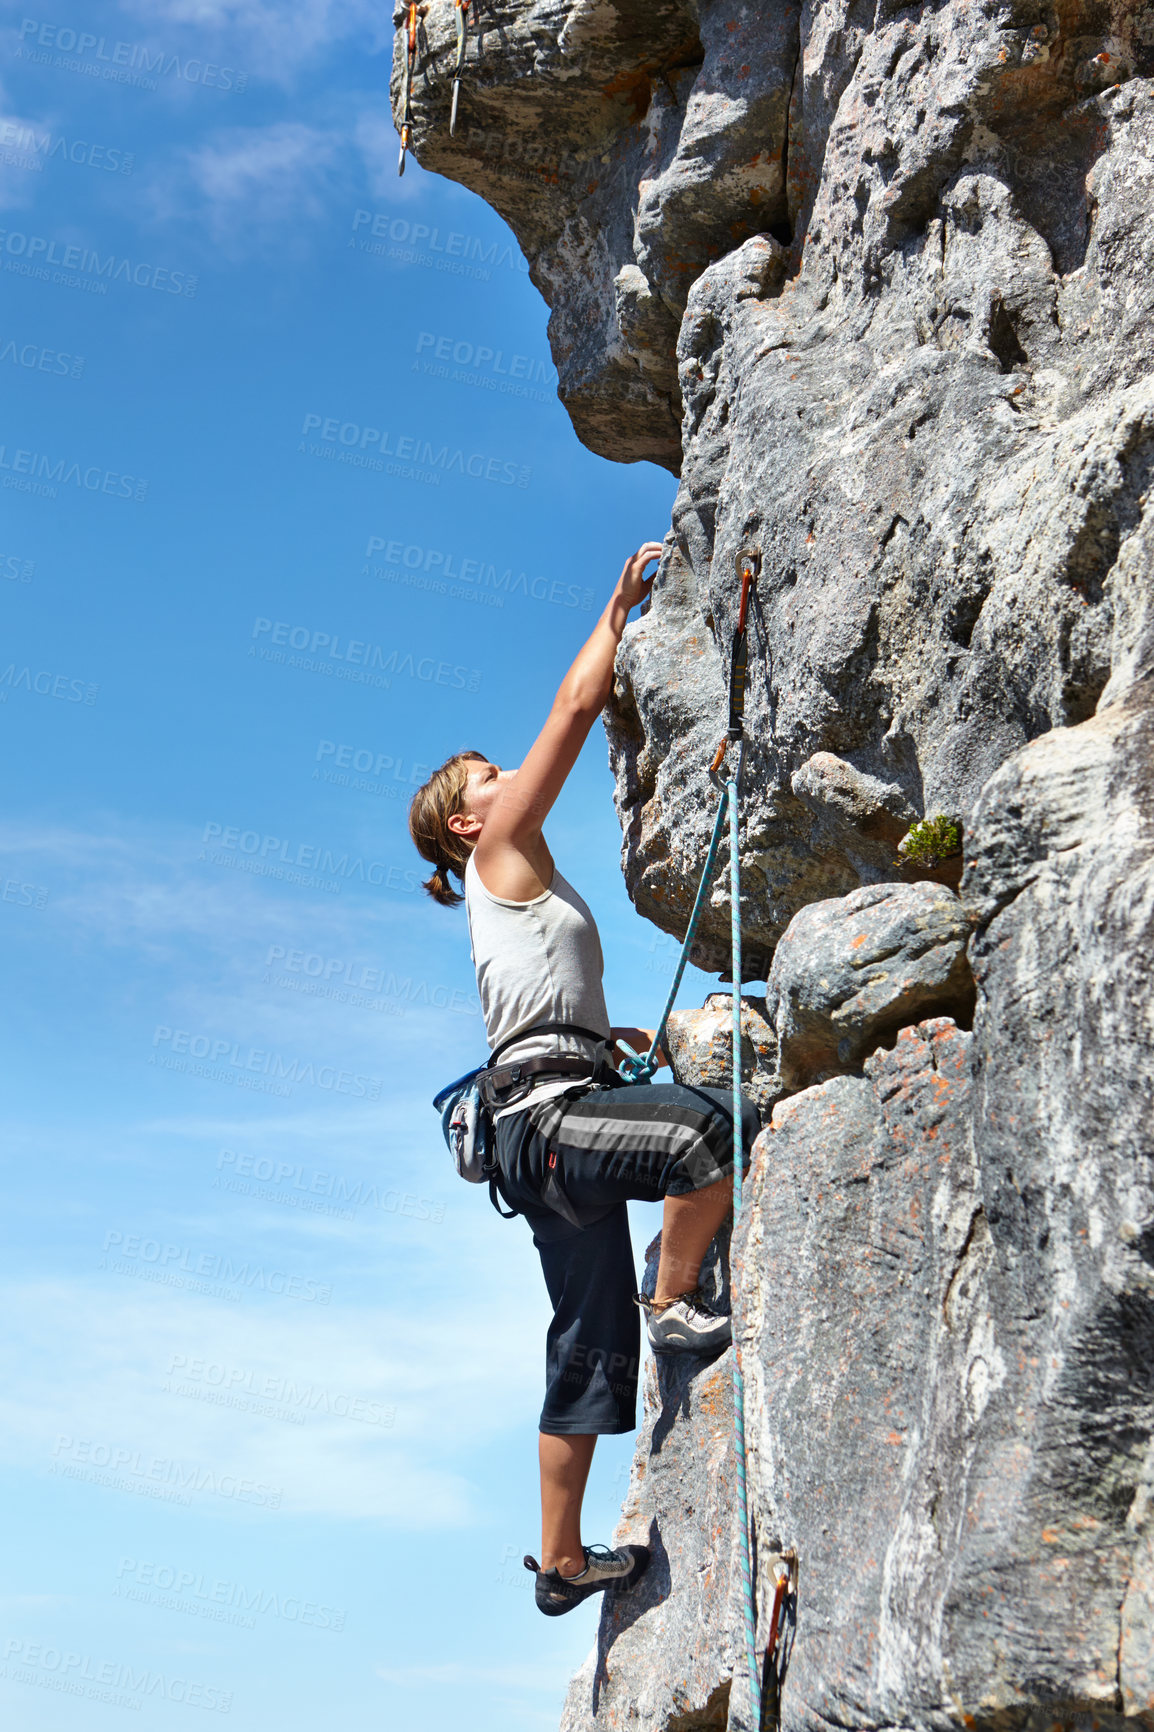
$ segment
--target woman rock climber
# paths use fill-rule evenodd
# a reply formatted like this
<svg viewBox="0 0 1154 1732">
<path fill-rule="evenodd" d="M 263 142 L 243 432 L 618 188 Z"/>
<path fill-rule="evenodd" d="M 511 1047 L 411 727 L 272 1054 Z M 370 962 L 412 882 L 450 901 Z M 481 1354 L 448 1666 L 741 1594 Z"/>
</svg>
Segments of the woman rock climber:
<svg viewBox="0 0 1154 1732">
<path fill-rule="evenodd" d="M 539 1428 L 542 1529 L 540 1562 L 525 1560 L 536 1573 L 536 1604 L 546 1615 L 561 1615 L 598 1590 L 631 1588 L 650 1562 L 644 1546 L 588 1547 L 581 1539 L 581 1507 L 596 1437 L 635 1429 L 640 1336 L 637 1302 L 646 1310 L 648 1338 L 655 1352 L 716 1353 L 730 1340 L 730 1320 L 711 1311 L 698 1292 L 703 1255 L 731 1207 L 733 1111 L 728 1091 L 668 1085 L 624 1084 L 605 1062 L 606 1042 L 650 1043 L 648 1031 L 610 1027 L 602 987 L 603 959 L 597 927 L 586 904 L 556 867 L 541 829 L 611 691 L 616 652 L 630 611 L 648 596 L 661 545 L 649 541 L 627 561 L 603 614 L 563 680 L 547 719 L 519 769 L 503 770 L 477 752 L 459 752 L 434 773 L 411 802 L 410 831 L 418 850 L 436 868 L 423 887 L 447 907 L 462 901 L 449 876 L 462 882 L 479 992 L 490 1048 L 545 1023 L 576 1025 L 590 1033 L 531 1033 L 500 1053 L 500 1068 L 521 1064 L 521 1079 L 490 1099 L 496 1137 L 497 1187 L 508 1206 L 524 1216 L 532 1230 L 555 1315 L 547 1335 L 546 1392 Z M 665 1201 L 660 1259 L 652 1300 L 636 1295 L 626 1200 Z M 743 1141 L 747 1152 L 759 1127 L 748 1103 L 743 1112 Z"/>
</svg>

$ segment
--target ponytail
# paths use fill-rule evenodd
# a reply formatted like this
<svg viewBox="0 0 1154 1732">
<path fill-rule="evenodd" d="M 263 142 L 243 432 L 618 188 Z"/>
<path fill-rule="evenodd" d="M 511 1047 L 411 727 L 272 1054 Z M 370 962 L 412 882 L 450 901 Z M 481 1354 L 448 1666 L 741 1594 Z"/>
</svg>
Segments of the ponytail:
<svg viewBox="0 0 1154 1732">
<path fill-rule="evenodd" d="M 447 875 L 448 867 L 444 872 L 438 866 L 427 880 L 422 881 L 422 887 L 435 901 L 444 906 L 452 907 L 460 904 L 463 899 L 462 895 L 452 886 Z"/>
<path fill-rule="evenodd" d="M 450 883 L 450 872 L 462 882 L 473 844 L 452 831 L 447 823 L 450 818 L 467 810 L 465 800 L 469 763 L 487 761 L 480 752 L 466 751 L 452 756 L 418 790 L 410 805 L 409 818 L 410 835 L 419 853 L 436 868 L 422 886 L 438 904 L 449 907 L 457 906 L 464 898 Z"/>
</svg>

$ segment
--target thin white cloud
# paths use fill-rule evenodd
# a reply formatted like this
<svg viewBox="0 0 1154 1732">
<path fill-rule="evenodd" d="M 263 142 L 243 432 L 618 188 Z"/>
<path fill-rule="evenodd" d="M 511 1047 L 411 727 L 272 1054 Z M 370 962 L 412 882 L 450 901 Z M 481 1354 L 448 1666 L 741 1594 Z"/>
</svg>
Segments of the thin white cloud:
<svg viewBox="0 0 1154 1732">
<path fill-rule="evenodd" d="M 320 219 L 332 208 L 347 172 L 343 138 L 338 131 L 300 121 L 279 121 L 263 127 L 225 129 L 183 153 L 175 175 L 170 177 L 165 191 L 153 195 L 171 201 L 167 214 L 192 215 L 201 219 L 222 247 L 269 237 Z"/>
<path fill-rule="evenodd" d="M 446 1076 L 466 1066 L 456 1048 L 484 1047 L 479 1021 L 427 1010 L 397 1020 L 276 991 L 261 978 L 269 938 L 324 954 L 386 960 L 417 944 L 435 978 L 435 953 L 409 901 L 338 900 L 270 890 L 233 873 L 208 879 L 187 831 L 108 825 L 94 831 L 26 828 L 0 837 L 6 868 L 52 889 L 13 967 L 42 968 L 45 954 L 66 956 L 77 982 L 62 1040 L 98 1011 L 115 1063 L 124 1050 L 147 1063 L 155 1021 L 229 1032 L 232 1039 L 378 1073 L 388 1080 L 378 1101 L 358 1100 L 295 1085 L 292 1100 L 263 1102 L 205 1082 L 191 1112 L 180 1112 L 190 1080 L 173 1074 L 171 1112 L 161 1084 L 135 1118 L 48 1116 L 7 1129 L 11 1154 L 57 1164 L 66 1193 L 70 1278 L 17 1282 L 0 1303 L 21 1324 L 0 1348 L 0 1458 L 45 1475 L 60 1435 L 284 1487 L 284 1508 L 417 1529 L 485 1519 L 452 1416 L 466 1414 L 470 1440 L 532 1429 L 540 1399 L 541 1343 L 548 1311 L 530 1238 L 519 1223 L 496 1223 L 484 1193 L 455 1179 L 429 1101 L 428 1065 L 413 1063 L 418 1045 L 436 1053 Z M 139 1274 L 97 1267 L 108 1228 L 301 1275 L 333 1270 L 331 1304 L 301 1303 L 248 1288 L 234 1302 L 142 1278 L 157 1271 L 138 1256 Z M 162 1369 L 179 1353 L 395 1406 L 395 1425 L 373 1428 L 336 1414 L 310 1413 L 303 1425 L 162 1390 Z M 294 1164 L 348 1181 L 432 1199 L 445 1210 L 405 1219 L 399 1207 L 357 1204 L 351 1221 L 287 1206 L 288 1182 L 266 1194 L 215 1186 L 222 1150 Z M 56 1267 L 60 1192 L 11 1198 L 44 1228 L 35 1268 Z M 106 964 L 134 987 L 122 1005 Z"/>
<path fill-rule="evenodd" d="M 337 114 L 323 101 L 311 106 L 301 118 L 263 126 L 223 128 L 177 153 L 151 180 L 147 200 L 158 221 L 201 222 L 224 252 L 234 257 L 260 246 L 304 250 L 338 212 L 342 234 L 353 211 L 368 199 L 394 207 L 421 205 L 428 193 L 417 165 L 402 180 L 397 177 L 398 138 L 391 115 L 386 81 L 380 90 L 348 95 Z M 461 189 L 460 200 L 472 197 Z"/>
<path fill-rule="evenodd" d="M 44 118 L 33 119 L 17 112 L 0 84 L 0 209 L 19 209 L 29 207 L 41 192 L 47 168 L 33 141 L 35 137 L 54 131 L 51 121 Z"/>
<path fill-rule="evenodd" d="M 23 1319 L 1 1348 L 0 1460 L 44 1474 L 66 1470 L 82 1481 L 113 1471 L 123 1496 L 165 1480 L 158 1462 L 206 1470 L 214 1484 L 230 1476 L 282 1491 L 282 1510 L 419 1530 L 484 1521 L 484 1492 L 462 1473 L 458 1434 L 445 1426 L 446 1413 L 468 1414 L 469 1437 L 479 1444 L 531 1423 L 539 1376 L 538 1325 L 520 1326 L 498 1293 L 435 1318 L 400 1309 L 244 1302 L 233 1305 L 137 1283 L 123 1295 L 106 1279 L 10 1284 L 2 1297 L 8 1317 Z M 341 1416 L 351 1398 L 369 1412 L 396 1408 L 390 1427 Z M 260 1412 L 262 1405 L 305 1414 L 303 1424 Z M 217 1507 L 212 1489 L 191 1493 L 194 1508 Z M 302 1388 L 317 1392 L 315 1402 L 298 1400 Z M 232 1393 L 233 1405 L 211 1399 Z"/>
<path fill-rule="evenodd" d="M 253 78 L 288 84 L 326 52 L 356 39 L 366 53 L 377 55 L 392 42 L 392 7 L 374 4 L 372 0 L 238 0 L 123 0 L 122 11 L 158 37 L 165 31 L 179 36 L 178 47 L 204 53 L 211 47 L 216 58 L 226 55 Z"/>
<path fill-rule="evenodd" d="M 468 958 L 454 930 L 439 931 L 437 913 L 413 895 L 362 894 L 354 882 L 342 897 L 307 892 L 212 865 L 195 833 L 137 827 L 109 829 L 94 832 L 11 828 L 0 836 L 0 855 L 49 888 L 48 906 L 39 917 L 38 941 L 63 926 L 73 954 L 119 947 L 135 954 L 137 981 L 148 963 L 162 971 L 157 978 L 154 1023 L 283 1053 L 321 1066 L 340 1060 L 375 1078 L 404 1076 L 404 1060 L 436 1040 L 449 1053 L 483 1051 L 483 1035 Z M 384 845 L 385 864 L 401 865 L 400 843 Z M 347 853 L 373 858 L 353 840 Z M 379 1109 L 366 1129 L 379 1135 Z"/>
</svg>

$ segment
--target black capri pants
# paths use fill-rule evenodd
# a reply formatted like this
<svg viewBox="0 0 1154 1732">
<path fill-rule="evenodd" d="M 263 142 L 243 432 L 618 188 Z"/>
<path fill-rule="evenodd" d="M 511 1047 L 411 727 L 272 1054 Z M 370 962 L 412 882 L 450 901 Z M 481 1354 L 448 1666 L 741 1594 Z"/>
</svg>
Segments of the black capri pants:
<svg viewBox="0 0 1154 1732">
<path fill-rule="evenodd" d="M 554 1313 L 547 1337 L 546 1394 L 538 1429 L 547 1434 L 619 1434 L 635 1429 L 641 1322 L 634 1299 L 635 1276 L 626 1200 L 655 1201 L 705 1188 L 733 1174 L 732 1099 L 727 1090 L 664 1084 L 635 1084 L 567 1093 L 498 1120 L 496 1130 L 497 1185 L 506 1202 L 524 1216 L 532 1229 Z M 760 1125 L 752 1103 L 742 1102 L 743 1172 Z"/>
</svg>

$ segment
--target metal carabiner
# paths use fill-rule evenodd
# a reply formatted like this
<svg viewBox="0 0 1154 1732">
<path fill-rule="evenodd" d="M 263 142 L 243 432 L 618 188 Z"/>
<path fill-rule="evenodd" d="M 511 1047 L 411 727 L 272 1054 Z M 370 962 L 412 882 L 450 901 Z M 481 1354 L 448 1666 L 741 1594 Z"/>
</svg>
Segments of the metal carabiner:
<svg viewBox="0 0 1154 1732">
<path fill-rule="evenodd" d="M 457 123 L 460 85 L 465 65 L 467 41 L 468 9 L 471 0 L 455 0 L 455 18 L 457 38 L 457 60 L 453 77 L 449 135 L 454 137 Z"/>
<path fill-rule="evenodd" d="M 736 554 L 734 560 L 735 572 L 739 580 L 745 585 L 747 581 L 753 582 L 759 574 L 761 567 L 761 555 L 758 549 L 741 549 Z"/>
<path fill-rule="evenodd" d="M 411 0 L 408 9 L 406 55 L 402 83 L 402 110 L 403 116 L 400 137 L 400 149 L 398 163 L 398 176 L 404 176 L 406 154 L 411 145 L 412 127 L 411 104 L 412 81 L 418 53 L 418 0 Z"/>
<path fill-rule="evenodd" d="M 718 748 L 710 767 L 710 777 L 715 781 L 723 763 L 729 742 L 743 741 L 743 726 L 747 671 L 746 636 L 749 598 L 752 586 L 760 570 L 761 558 L 759 550 L 740 550 L 734 557 L 735 572 L 741 582 L 741 590 L 738 619 L 731 647 L 729 678 L 729 727 Z"/>
</svg>

